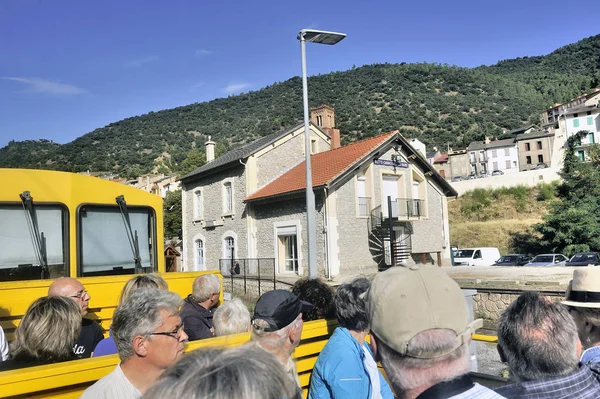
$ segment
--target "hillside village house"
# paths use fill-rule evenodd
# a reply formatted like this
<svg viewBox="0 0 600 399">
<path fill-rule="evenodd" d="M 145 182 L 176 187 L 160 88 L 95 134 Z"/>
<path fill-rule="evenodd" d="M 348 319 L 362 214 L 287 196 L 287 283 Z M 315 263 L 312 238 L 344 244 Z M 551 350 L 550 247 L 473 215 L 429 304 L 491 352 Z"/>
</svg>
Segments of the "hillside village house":
<svg viewBox="0 0 600 399">
<path fill-rule="evenodd" d="M 450 170 L 448 158 L 448 154 L 441 154 L 434 159 L 433 164 L 434 169 L 440 174 L 440 176 L 448 180 L 452 178 L 451 170 Z"/>
<path fill-rule="evenodd" d="M 448 168 L 450 171 L 450 176 L 446 176 L 446 179 L 450 178 L 461 177 L 466 178 L 470 174 L 471 168 L 469 161 L 469 157 L 466 150 L 451 150 L 448 154 Z"/>
<path fill-rule="evenodd" d="M 554 133 L 543 131 L 536 131 L 523 134 L 517 136 L 516 139 L 518 147 L 519 165 L 519 171 L 525 171 L 534 169 L 537 167 L 542 167 L 544 168 L 550 166 L 555 136 Z"/>
<path fill-rule="evenodd" d="M 598 91 L 588 97 L 580 106 L 571 108 L 561 112 L 559 122 L 561 132 L 566 132 L 565 139 L 566 140 L 575 134 L 581 131 L 588 131 L 587 135 L 581 139 L 581 145 L 577 150 L 577 154 L 581 160 L 586 159 L 586 148 L 588 145 L 600 142 L 600 91 Z"/>
<path fill-rule="evenodd" d="M 489 173 L 488 168 L 488 160 L 486 152 L 486 145 L 489 140 L 486 138 L 486 142 L 478 141 L 471 142 L 467 148 L 467 150 L 470 168 L 470 175 L 475 175 L 479 176 L 483 173 Z"/>
<path fill-rule="evenodd" d="M 508 139 L 498 140 L 488 142 L 485 147 L 487 159 L 487 169 L 489 173 L 498 170 L 504 173 L 511 173 L 518 172 L 519 169 L 518 164 L 518 154 L 516 141 L 513 137 Z"/>
<path fill-rule="evenodd" d="M 322 106 L 312 110 L 310 127 L 313 179 L 316 202 L 317 262 L 320 276 L 331 279 L 339 275 L 374 271 L 398 261 L 411 262 L 450 263 L 447 196 L 457 196 L 456 192 L 408 142 L 396 131 L 374 137 L 341 147 L 333 108 Z M 274 259 L 275 273 L 282 275 L 304 275 L 307 271 L 307 244 L 305 203 L 304 126 L 300 123 L 290 129 L 272 134 L 213 160 L 207 147 L 207 164 L 182 178 L 183 204 L 184 265 L 194 270 L 220 269 L 227 276 L 231 260 Z M 388 230 L 390 213 L 395 237 L 392 254 Z"/>
</svg>

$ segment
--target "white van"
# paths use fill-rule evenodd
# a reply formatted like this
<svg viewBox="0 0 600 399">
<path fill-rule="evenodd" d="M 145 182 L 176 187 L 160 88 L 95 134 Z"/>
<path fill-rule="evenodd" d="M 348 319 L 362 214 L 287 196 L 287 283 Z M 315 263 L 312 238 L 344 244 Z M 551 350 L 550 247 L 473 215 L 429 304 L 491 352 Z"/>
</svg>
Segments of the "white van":
<svg viewBox="0 0 600 399">
<path fill-rule="evenodd" d="M 458 249 L 454 255 L 454 266 L 490 266 L 500 258 L 500 254 L 498 248 L 488 247 L 483 247 L 479 248 L 472 248 Z"/>
</svg>

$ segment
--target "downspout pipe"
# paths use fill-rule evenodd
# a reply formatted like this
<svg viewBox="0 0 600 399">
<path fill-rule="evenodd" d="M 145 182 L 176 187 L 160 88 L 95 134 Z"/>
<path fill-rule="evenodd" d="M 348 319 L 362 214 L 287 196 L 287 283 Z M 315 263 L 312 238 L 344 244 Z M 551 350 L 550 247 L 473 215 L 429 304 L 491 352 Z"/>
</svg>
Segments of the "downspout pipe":
<svg viewBox="0 0 600 399">
<path fill-rule="evenodd" d="M 329 240 L 328 217 L 327 204 L 328 194 L 326 186 L 324 189 L 323 207 L 324 211 L 323 210 L 324 242 L 324 253 L 326 265 L 327 281 L 332 281 L 331 270 L 331 264 L 329 250 Z"/>
</svg>

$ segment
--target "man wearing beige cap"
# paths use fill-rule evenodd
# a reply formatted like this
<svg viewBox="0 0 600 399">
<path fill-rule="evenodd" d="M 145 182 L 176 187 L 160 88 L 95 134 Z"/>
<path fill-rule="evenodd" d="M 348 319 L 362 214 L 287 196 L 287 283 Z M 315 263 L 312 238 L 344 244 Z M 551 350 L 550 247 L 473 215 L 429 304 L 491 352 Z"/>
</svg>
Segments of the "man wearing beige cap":
<svg viewBox="0 0 600 399">
<path fill-rule="evenodd" d="M 580 340 L 584 350 L 580 358 L 580 362 L 596 369 L 600 369 L 600 268 L 592 266 L 575 270 L 566 294 L 566 301 L 561 302 L 568 307 L 569 311 L 575 322 Z"/>
<path fill-rule="evenodd" d="M 375 353 L 380 356 L 382 364 L 398 398 L 412 399 L 445 398 L 504 398 L 492 390 L 472 382 L 469 376 L 470 366 L 469 345 L 472 333 L 481 326 L 481 319 L 469 323 L 469 313 L 465 299 L 459 286 L 443 272 L 433 267 L 400 267 L 390 269 L 377 275 L 365 297 L 371 319 L 371 342 Z"/>
</svg>

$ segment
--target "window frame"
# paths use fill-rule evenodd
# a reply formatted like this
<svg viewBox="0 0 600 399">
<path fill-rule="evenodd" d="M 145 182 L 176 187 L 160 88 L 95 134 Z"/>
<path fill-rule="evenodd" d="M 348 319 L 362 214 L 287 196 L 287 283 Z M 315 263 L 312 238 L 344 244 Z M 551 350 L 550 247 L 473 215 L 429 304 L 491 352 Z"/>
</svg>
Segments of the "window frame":
<svg viewBox="0 0 600 399">
<path fill-rule="evenodd" d="M 70 235 L 70 223 L 71 217 L 69 208 L 65 203 L 59 202 L 44 202 L 34 201 L 34 207 L 58 207 L 61 211 L 61 217 L 62 225 L 61 232 L 64 239 L 62 247 L 64 261 L 65 277 L 71 277 L 71 258 Z M 0 207 L 15 207 L 22 211 L 23 211 L 23 202 L 9 201 L 11 202 L 0 202 Z M 0 283 L 8 282 L 27 281 L 36 281 L 39 279 L 26 279 L 4 280 L 0 278 Z"/>
<path fill-rule="evenodd" d="M 76 241 L 77 263 L 76 271 L 77 277 L 92 277 L 103 276 L 126 275 L 135 274 L 135 269 L 133 273 L 116 273 L 112 273 L 90 272 L 84 274 L 83 267 L 83 255 L 82 246 L 83 240 L 82 218 L 81 210 L 87 207 L 115 209 L 117 214 L 120 215 L 119 205 L 92 203 L 80 203 L 76 210 L 76 217 L 75 221 L 76 227 Z M 157 224 L 158 222 L 155 209 L 153 207 L 145 205 L 133 205 L 127 204 L 128 210 L 133 210 L 144 209 L 149 210 L 150 221 L 149 234 L 154 244 L 150 253 L 151 259 L 150 271 L 146 273 L 158 272 L 158 248 L 159 244 L 157 241 Z"/>
<path fill-rule="evenodd" d="M 537 141 L 536 144 L 536 146 L 538 150 L 543 149 L 542 145 L 542 141 Z"/>
<path fill-rule="evenodd" d="M 228 178 L 223 180 L 222 185 L 222 216 L 231 216 L 235 215 L 235 201 L 234 186 L 234 182 L 232 178 Z M 229 199 L 231 205 L 231 209 L 227 210 L 227 186 L 229 185 L 231 189 L 231 194 Z"/>
<path fill-rule="evenodd" d="M 193 191 L 193 221 L 200 221 L 204 219 L 204 197 L 203 199 L 204 190 L 199 188 Z"/>
</svg>

